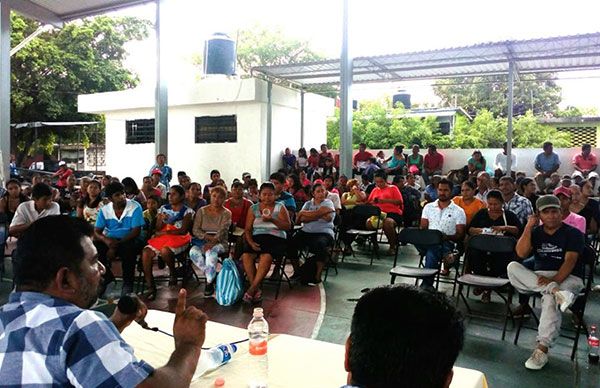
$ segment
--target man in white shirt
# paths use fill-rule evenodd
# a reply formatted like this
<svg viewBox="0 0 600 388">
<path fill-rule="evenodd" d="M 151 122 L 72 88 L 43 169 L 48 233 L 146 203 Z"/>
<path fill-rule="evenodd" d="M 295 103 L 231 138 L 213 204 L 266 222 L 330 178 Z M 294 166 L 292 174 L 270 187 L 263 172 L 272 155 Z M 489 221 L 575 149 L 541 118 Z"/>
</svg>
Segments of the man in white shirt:
<svg viewBox="0 0 600 388">
<path fill-rule="evenodd" d="M 507 144 L 505 141 L 503 144 L 503 152 L 498 153 L 496 156 L 494 166 L 496 176 L 502 176 L 506 174 L 508 168 L 507 165 L 508 158 L 507 151 Z M 511 149 L 511 171 L 516 171 L 516 156 L 513 149 Z"/>
<path fill-rule="evenodd" d="M 38 183 L 33 186 L 32 191 L 32 200 L 21 203 L 17 208 L 9 228 L 9 235 L 19 237 L 35 220 L 51 215 L 60 215 L 60 209 L 58 203 L 52 201 L 52 189 L 46 183 Z"/>
<path fill-rule="evenodd" d="M 456 242 L 460 241 L 464 238 L 466 221 L 466 216 L 463 209 L 454 203 L 451 199 L 451 195 L 453 187 L 453 183 L 444 177 L 438 184 L 438 199 L 426 205 L 423 209 L 420 224 L 420 229 L 437 230 L 441 231 L 443 235 L 443 242 L 441 246 L 435 246 L 427 248 L 425 258 L 425 268 L 438 269 L 440 260 L 450 254 L 453 250 Z M 423 278 L 421 288 L 433 288 L 434 277 Z"/>
</svg>

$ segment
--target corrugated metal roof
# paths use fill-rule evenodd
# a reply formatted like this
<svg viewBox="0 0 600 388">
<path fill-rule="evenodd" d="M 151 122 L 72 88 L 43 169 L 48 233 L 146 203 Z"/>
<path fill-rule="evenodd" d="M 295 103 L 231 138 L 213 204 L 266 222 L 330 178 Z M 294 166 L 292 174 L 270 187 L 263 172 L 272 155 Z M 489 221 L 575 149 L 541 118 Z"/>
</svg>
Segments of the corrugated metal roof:
<svg viewBox="0 0 600 388">
<path fill-rule="evenodd" d="M 432 79 L 485 75 L 504 74 L 508 72 L 509 62 L 513 60 L 518 73 L 553 72 L 575 70 L 600 69 L 600 33 L 515 41 L 506 41 L 435 50 L 365 57 L 358 57 L 353 59 L 353 83 L 384 82 L 407 80 Z M 313 62 L 273 66 L 256 67 L 252 69 L 253 73 L 289 81 L 301 85 L 336 84 L 340 82 L 340 59 Z"/>
<path fill-rule="evenodd" d="M 155 1 L 153 0 L 13 0 L 9 0 L 11 8 L 18 12 L 35 19 L 43 23 L 55 24 L 85 17 L 92 16 L 124 8 Z"/>
</svg>

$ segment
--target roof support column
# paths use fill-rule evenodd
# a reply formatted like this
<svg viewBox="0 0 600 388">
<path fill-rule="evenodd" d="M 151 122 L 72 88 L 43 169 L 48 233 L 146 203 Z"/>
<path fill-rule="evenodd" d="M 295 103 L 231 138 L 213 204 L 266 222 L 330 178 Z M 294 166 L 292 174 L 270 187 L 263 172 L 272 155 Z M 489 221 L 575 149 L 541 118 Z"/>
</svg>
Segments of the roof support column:
<svg viewBox="0 0 600 388">
<path fill-rule="evenodd" d="M 156 76 L 155 99 L 155 154 L 161 154 L 168 155 L 168 92 L 166 74 L 164 63 L 164 52 L 161 53 L 162 44 L 161 21 L 161 14 L 165 5 L 168 0 L 156 0 L 155 35 L 156 33 Z"/>
<path fill-rule="evenodd" d="M 339 151 L 340 155 L 340 173 L 352 178 L 352 109 L 351 86 L 353 77 L 352 59 L 349 50 L 349 0 L 343 0 L 343 33 L 342 48 L 340 66 L 340 147 Z"/>
<path fill-rule="evenodd" d="M 10 120 L 11 87 L 10 44 L 11 27 L 10 22 L 10 7 L 8 1 L 0 1 L 0 172 L 2 184 L 10 178 L 9 170 L 11 146 L 10 141 Z"/>
<path fill-rule="evenodd" d="M 509 61 L 508 80 L 508 93 L 507 118 L 508 122 L 507 129 L 507 175 L 510 176 L 511 174 L 512 162 L 511 158 L 512 150 L 513 122 L 514 85 L 514 76 L 515 66 L 513 61 Z"/>
<path fill-rule="evenodd" d="M 266 143 L 265 148 L 266 152 L 265 157 L 265 165 L 263 169 L 263 178 L 262 176 L 264 182 L 268 181 L 272 170 L 271 166 L 272 158 L 272 97 L 272 89 L 273 85 L 271 81 L 267 81 L 267 101 L 266 124 L 266 134 L 265 141 Z"/>
<path fill-rule="evenodd" d="M 300 110 L 300 147 L 304 147 L 304 140 L 305 134 L 304 130 L 305 122 L 304 124 L 305 118 L 305 94 L 304 90 L 301 90 L 300 99 L 301 103 Z"/>
</svg>

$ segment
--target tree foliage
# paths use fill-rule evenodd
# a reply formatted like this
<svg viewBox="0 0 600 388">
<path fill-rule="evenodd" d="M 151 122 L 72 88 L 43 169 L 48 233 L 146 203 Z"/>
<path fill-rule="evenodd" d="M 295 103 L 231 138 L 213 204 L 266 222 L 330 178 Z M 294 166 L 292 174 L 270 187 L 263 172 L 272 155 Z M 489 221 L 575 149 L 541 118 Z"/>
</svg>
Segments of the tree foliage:
<svg viewBox="0 0 600 388">
<path fill-rule="evenodd" d="M 422 147 L 432 143 L 441 148 L 460 148 L 467 149 L 490 148 L 500 148 L 507 138 L 507 120 L 503 118 L 496 118 L 489 110 L 481 110 L 471 123 L 465 116 L 457 116 L 455 125 L 451 134 L 445 135 L 438 130 L 438 124 L 435 117 L 420 118 L 406 117 L 405 112 L 402 108 L 392 109 L 389 100 L 361 102 L 358 110 L 353 113 L 353 148 L 357 148 L 359 143 L 364 142 L 370 149 L 389 149 L 398 144 L 410 145 L 417 144 Z M 529 111 L 513 120 L 513 143 L 515 147 L 524 148 L 539 148 L 546 141 L 551 140 L 556 147 L 566 147 L 570 145 L 570 134 L 559 131 L 555 128 L 539 124 L 533 113 Z M 328 144 L 333 148 L 339 148 L 339 109 L 336 109 L 335 117 L 328 121 L 327 130 L 327 136 Z"/>
<path fill-rule="evenodd" d="M 124 45 L 129 41 L 145 39 L 152 25 L 147 21 L 131 17 L 112 17 L 101 16 L 67 23 L 63 28 L 42 33 L 14 55 L 11 59 L 12 70 L 11 75 L 11 122 L 100 120 L 98 116 L 77 113 L 77 95 L 82 94 L 121 90 L 134 87 L 138 82 L 138 78 L 123 66 L 127 53 Z M 53 129 L 45 128 L 37 132 L 40 136 L 32 142 L 33 130 L 18 130 L 19 148 L 27 153 L 39 149 L 51 149 L 59 134 Z M 11 18 L 12 29 L 11 42 L 14 47 L 39 27 L 39 23 L 12 13 Z M 66 140 L 73 140 L 76 131 L 61 131 L 61 137 Z M 89 142 L 87 135 L 82 140 Z"/>
<path fill-rule="evenodd" d="M 245 73 L 249 73 L 251 68 L 257 66 L 280 65 L 321 60 L 325 58 L 310 49 L 310 42 L 286 37 L 280 29 L 270 29 L 257 25 L 254 27 L 238 31 L 237 58 L 239 66 Z"/>
<path fill-rule="evenodd" d="M 507 75 L 496 75 L 494 76 L 468 77 L 442 80 L 437 81 L 433 88 L 436 95 L 441 98 L 443 106 L 459 106 L 465 109 L 470 115 L 475 116 L 482 110 L 488 110 L 496 117 L 507 117 L 508 88 Z M 519 75 L 519 80 L 514 82 L 514 96 L 513 113 L 515 117 L 525 115 L 528 110 L 532 110 L 536 116 L 556 111 L 561 100 L 561 88 L 555 83 L 556 75 L 549 73 L 541 73 L 537 74 L 527 74 Z"/>
</svg>

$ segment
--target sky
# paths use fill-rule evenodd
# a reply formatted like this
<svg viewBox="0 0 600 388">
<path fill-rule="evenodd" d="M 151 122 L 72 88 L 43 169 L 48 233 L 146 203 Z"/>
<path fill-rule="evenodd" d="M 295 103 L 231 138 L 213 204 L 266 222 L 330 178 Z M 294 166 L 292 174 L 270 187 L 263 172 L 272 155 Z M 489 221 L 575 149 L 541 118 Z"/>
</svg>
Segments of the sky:
<svg viewBox="0 0 600 388">
<path fill-rule="evenodd" d="M 538 38 L 596 32 L 600 31 L 600 1 L 587 0 L 556 1 L 520 0 L 488 1 L 456 0 L 450 1 L 350 0 L 350 49 L 353 56 L 377 55 L 453 47 L 496 41 Z M 215 32 L 225 32 L 235 39 L 238 30 L 258 25 L 281 29 L 286 36 L 309 41 L 312 49 L 329 58 L 339 58 L 341 50 L 342 22 L 342 0 L 305 0 L 301 1 L 279 0 L 227 0 L 210 2 L 202 0 L 169 0 L 164 10 L 163 26 L 168 62 L 169 84 L 188 82 L 189 78 L 200 76 L 199 71 L 190 64 L 193 53 L 202 53 L 205 39 Z M 559 84 L 563 89 L 563 106 L 595 107 L 600 110 L 600 71 L 561 73 Z M 372 85 L 353 85 L 354 98 L 361 99 L 393 94 L 396 89 L 406 89 L 417 103 L 433 103 L 437 101 L 430 87 L 431 81 L 415 81 L 396 84 Z M 130 55 L 126 64 L 141 76 L 141 87 L 154 88 L 155 71 L 154 66 L 155 50 L 154 41 L 152 37 L 146 41 L 133 43 L 127 46 Z M 154 20 L 155 4 L 147 4 L 116 12 L 120 15 L 130 15 Z"/>
</svg>

